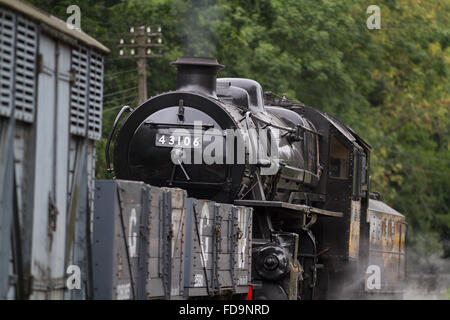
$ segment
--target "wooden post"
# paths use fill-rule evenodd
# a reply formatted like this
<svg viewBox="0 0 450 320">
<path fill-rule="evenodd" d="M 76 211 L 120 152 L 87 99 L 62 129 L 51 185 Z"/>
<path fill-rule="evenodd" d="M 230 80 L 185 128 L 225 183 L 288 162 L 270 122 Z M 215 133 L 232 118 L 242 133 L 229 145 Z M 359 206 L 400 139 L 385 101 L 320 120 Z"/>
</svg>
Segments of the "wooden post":
<svg viewBox="0 0 450 320">
<path fill-rule="evenodd" d="M 137 62 L 138 72 L 138 84 L 139 104 L 141 104 L 147 100 L 147 93 L 146 70 L 146 62 L 145 33 L 144 26 L 140 26 L 138 29 L 137 43 L 138 49 L 138 58 Z"/>
<path fill-rule="evenodd" d="M 155 53 L 151 50 L 156 47 L 162 47 L 161 32 L 161 27 L 158 27 L 156 32 L 151 32 L 151 27 L 139 26 L 137 27 L 131 27 L 130 32 L 125 34 L 129 39 L 120 39 L 119 50 L 120 48 L 119 54 L 121 58 L 137 58 L 138 86 L 139 104 L 141 104 L 147 100 L 147 90 L 146 59 L 149 58 L 162 57 L 161 52 Z"/>
</svg>

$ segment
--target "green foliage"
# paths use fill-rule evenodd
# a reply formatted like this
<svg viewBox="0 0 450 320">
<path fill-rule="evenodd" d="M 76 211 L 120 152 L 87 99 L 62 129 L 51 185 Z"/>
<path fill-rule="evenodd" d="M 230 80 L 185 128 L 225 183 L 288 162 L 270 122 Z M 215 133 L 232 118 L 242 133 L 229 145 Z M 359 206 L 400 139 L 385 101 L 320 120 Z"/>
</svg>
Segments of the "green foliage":
<svg viewBox="0 0 450 320">
<path fill-rule="evenodd" d="M 97 176 L 101 177 L 105 175 L 104 148 L 106 138 L 119 107 L 126 103 L 135 106 L 137 94 L 136 66 L 133 60 L 119 59 L 117 45 L 121 36 L 130 26 L 142 24 L 161 25 L 163 29 L 164 58 L 148 60 L 148 89 L 150 95 L 173 89 L 175 84 L 175 70 L 168 64 L 181 55 L 200 55 L 215 56 L 225 67 L 220 76 L 250 77 L 259 81 L 265 90 L 288 96 L 331 113 L 352 127 L 373 147 L 371 162 L 372 189 L 380 191 L 388 203 L 407 216 L 409 223 L 409 243 L 418 253 L 414 259 L 420 261 L 420 256 L 436 252 L 450 258 L 450 152 L 449 127 L 450 93 L 449 78 L 450 53 L 449 0 L 433 1 L 410 0 L 378 1 L 381 11 L 381 30 L 369 30 L 366 26 L 368 1 L 244 0 L 194 0 L 70 1 L 34 0 L 37 6 L 65 20 L 67 16 L 65 9 L 70 4 L 79 4 L 82 14 L 82 29 L 110 48 L 113 52 L 105 60 L 105 95 L 103 119 L 103 139 L 97 145 Z"/>
<path fill-rule="evenodd" d="M 448 288 L 442 295 L 442 299 L 449 300 L 450 300 L 450 288 Z"/>
</svg>

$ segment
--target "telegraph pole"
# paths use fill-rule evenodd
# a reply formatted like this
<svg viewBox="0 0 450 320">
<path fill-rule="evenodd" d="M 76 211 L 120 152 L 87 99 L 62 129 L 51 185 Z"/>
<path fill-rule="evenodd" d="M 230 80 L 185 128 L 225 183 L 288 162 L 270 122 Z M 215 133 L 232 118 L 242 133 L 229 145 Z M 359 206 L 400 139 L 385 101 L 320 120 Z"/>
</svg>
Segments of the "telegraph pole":
<svg viewBox="0 0 450 320">
<path fill-rule="evenodd" d="M 133 58 L 137 59 L 138 82 L 139 100 L 139 105 L 147 100 L 146 64 L 146 58 L 157 58 L 162 56 L 160 48 L 162 47 L 162 37 L 161 27 L 156 27 L 156 32 L 152 32 L 152 28 L 148 26 L 139 26 L 137 27 L 131 27 L 129 33 L 124 34 L 125 37 L 120 39 L 119 50 L 119 56 L 122 58 Z M 159 48 L 157 53 L 154 52 L 154 48 Z"/>
<path fill-rule="evenodd" d="M 144 45 L 145 45 L 144 31 L 141 26 L 138 30 L 137 45 L 138 43 L 138 56 L 137 60 L 138 72 L 138 84 L 139 100 L 139 104 L 143 103 L 147 99 L 146 70 L 146 64 L 145 49 Z"/>
</svg>

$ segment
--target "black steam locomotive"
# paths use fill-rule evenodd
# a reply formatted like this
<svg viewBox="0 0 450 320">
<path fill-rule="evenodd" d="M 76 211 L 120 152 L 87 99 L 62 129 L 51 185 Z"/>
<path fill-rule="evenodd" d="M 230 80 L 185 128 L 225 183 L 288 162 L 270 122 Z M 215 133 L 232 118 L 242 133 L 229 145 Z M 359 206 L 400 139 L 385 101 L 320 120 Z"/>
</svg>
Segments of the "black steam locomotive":
<svg viewBox="0 0 450 320">
<path fill-rule="evenodd" d="M 252 287 L 254 299 L 304 299 L 356 297 L 366 290 L 366 271 L 369 264 L 370 226 L 368 213 L 369 199 L 369 163 L 371 148 L 350 128 L 332 116 L 324 112 L 270 93 L 263 94 L 261 86 L 254 80 L 235 78 L 217 78 L 218 71 L 223 67 L 214 58 L 181 57 L 173 65 L 178 69 L 176 91 L 164 93 L 151 98 L 131 112 L 117 134 L 114 147 L 114 172 L 117 179 L 142 181 L 157 187 L 176 187 L 186 190 L 189 196 L 253 208 L 252 253 Z M 119 113 L 108 141 L 106 158 L 109 171 L 109 145 L 115 129 L 127 106 Z"/>
</svg>

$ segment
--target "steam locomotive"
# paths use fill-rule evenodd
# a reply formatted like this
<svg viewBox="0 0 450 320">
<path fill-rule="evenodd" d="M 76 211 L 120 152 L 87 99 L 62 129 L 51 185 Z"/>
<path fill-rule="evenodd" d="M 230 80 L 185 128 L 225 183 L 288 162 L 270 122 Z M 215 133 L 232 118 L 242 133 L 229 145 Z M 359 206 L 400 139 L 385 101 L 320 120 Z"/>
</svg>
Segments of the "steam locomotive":
<svg viewBox="0 0 450 320">
<path fill-rule="evenodd" d="M 271 93 L 264 94 L 260 84 L 254 80 L 238 78 L 217 78 L 218 71 L 224 67 L 215 58 L 195 57 L 179 57 L 173 64 L 177 69 L 177 90 L 154 96 L 135 109 L 125 107 L 119 112 L 108 140 L 106 154 L 108 171 L 114 171 L 116 179 L 141 181 L 152 186 L 182 188 L 191 197 L 253 208 L 252 251 L 252 291 L 254 299 L 315 299 L 356 298 L 370 291 L 367 285 L 372 254 L 376 252 L 377 232 L 381 229 L 403 246 L 405 234 L 399 225 L 388 226 L 389 220 L 382 225 L 372 224 L 368 212 L 370 200 L 369 171 L 371 147 L 350 128 L 331 115 L 316 109 Z M 126 111 L 132 111 L 116 133 L 113 155 L 114 170 L 110 167 L 109 147 L 121 118 Z M 398 275 L 386 281 L 399 282 L 406 263 L 403 255 L 396 263 Z M 391 261 L 393 256 L 383 251 L 385 261 Z"/>
</svg>

